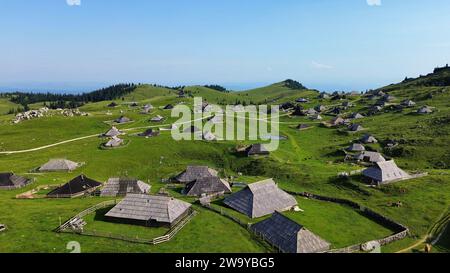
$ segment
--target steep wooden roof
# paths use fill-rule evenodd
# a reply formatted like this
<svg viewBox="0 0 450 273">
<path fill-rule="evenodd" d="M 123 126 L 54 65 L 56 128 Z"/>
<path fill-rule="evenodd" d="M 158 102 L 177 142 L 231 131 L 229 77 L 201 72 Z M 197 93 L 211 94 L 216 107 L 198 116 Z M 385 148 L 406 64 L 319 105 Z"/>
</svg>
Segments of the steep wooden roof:
<svg viewBox="0 0 450 273">
<path fill-rule="evenodd" d="M 410 178 L 410 175 L 398 167 L 394 161 L 395 160 L 390 160 L 392 161 L 377 162 L 375 166 L 367 169 L 363 171 L 363 175 L 376 181 L 380 183 L 386 183 L 394 181 L 399 180 Z"/>
<path fill-rule="evenodd" d="M 187 184 L 184 191 L 186 195 L 191 196 L 202 196 L 203 194 L 226 193 L 231 193 L 232 191 L 230 186 L 228 182 L 218 177 L 203 177 Z"/>
<path fill-rule="evenodd" d="M 13 174 L 14 173 L 0 173 L 0 188 L 4 187 L 5 188 L 18 188 L 23 187 L 32 182 L 31 181 L 31 180 L 27 178 Z"/>
<path fill-rule="evenodd" d="M 102 185 L 101 183 L 87 177 L 83 175 L 80 175 L 70 181 L 62 186 L 54 190 L 47 194 L 47 195 L 51 197 L 60 195 L 63 196 L 70 195 L 70 196 L 79 194 L 89 190 L 94 189 Z"/>
<path fill-rule="evenodd" d="M 330 248 L 330 244 L 318 236 L 308 230 L 301 225 L 286 217 L 279 212 L 275 212 L 271 217 L 251 226 L 252 230 L 259 235 L 262 235 L 264 239 L 285 253 L 313 253 L 326 251 Z"/>
<path fill-rule="evenodd" d="M 140 194 L 128 194 L 123 200 L 108 212 L 105 216 L 114 218 L 147 221 L 153 220 L 162 223 L 172 223 L 190 208 L 191 204 L 171 197 Z"/>
<path fill-rule="evenodd" d="M 39 168 L 39 171 L 43 172 L 50 171 L 72 171 L 79 167 L 79 164 L 75 162 L 69 160 L 63 159 L 53 159 L 43 165 Z"/>
<path fill-rule="evenodd" d="M 223 201 L 226 205 L 252 218 L 258 218 L 273 213 L 278 210 L 282 210 L 289 209 L 297 205 L 296 199 L 292 196 L 278 188 L 277 184 L 271 179 L 266 180 L 251 184 L 244 189 L 228 197 Z"/>
<path fill-rule="evenodd" d="M 215 177 L 219 174 L 216 170 L 212 169 L 207 166 L 188 166 L 185 171 L 176 176 L 174 179 L 180 183 L 187 183 L 195 181 L 198 179 L 206 177 Z"/>
<path fill-rule="evenodd" d="M 101 191 L 101 196 L 125 196 L 126 194 L 133 193 L 145 194 L 150 192 L 151 186 L 147 184 L 142 181 L 136 179 L 124 178 L 110 178 L 103 187 Z"/>
</svg>

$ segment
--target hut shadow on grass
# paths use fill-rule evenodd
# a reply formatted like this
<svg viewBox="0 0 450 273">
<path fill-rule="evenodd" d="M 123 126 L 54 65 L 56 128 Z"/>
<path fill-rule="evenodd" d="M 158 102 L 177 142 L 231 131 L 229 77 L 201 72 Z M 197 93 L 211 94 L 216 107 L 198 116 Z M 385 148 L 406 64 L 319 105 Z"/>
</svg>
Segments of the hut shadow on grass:
<svg viewBox="0 0 450 273">
<path fill-rule="evenodd" d="M 355 182 L 355 180 L 362 181 L 362 175 L 358 175 L 351 178 L 349 177 L 334 177 L 329 179 L 329 183 L 333 185 L 338 188 L 350 190 L 356 192 L 365 196 L 371 196 L 371 193 L 362 187 L 363 185 L 359 182 Z"/>
<path fill-rule="evenodd" d="M 110 222 L 105 215 L 114 207 L 112 206 L 104 208 L 98 210 L 95 212 L 94 221 Z"/>
</svg>

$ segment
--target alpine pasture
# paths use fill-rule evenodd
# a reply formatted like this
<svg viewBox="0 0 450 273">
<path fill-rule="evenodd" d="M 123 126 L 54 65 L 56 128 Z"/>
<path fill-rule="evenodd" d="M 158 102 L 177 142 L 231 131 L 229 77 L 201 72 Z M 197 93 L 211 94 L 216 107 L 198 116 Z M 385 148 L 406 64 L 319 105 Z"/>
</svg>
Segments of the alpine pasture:
<svg viewBox="0 0 450 273">
<path fill-rule="evenodd" d="M 274 179 L 281 189 L 292 192 L 307 192 L 354 201 L 408 227 L 410 231 L 409 237 L 381 248 L 384 252 L 411 251 L 423 251 L 424 244 L 442 234 L 432 250 L 438 252 L 448 252 L 448 219 L 450 200 L 450 87 L 438 79 L 448 79 L 450 72 L 438 70 L 427 76 L 378 89 L 366 94 L 330 94 L 330 98 L 319 98 L 319 91 L 306 89 L 292 81 L 286 81 L 262 88 L 240 92 L 224 92 L 201 86 L 184 87 L 185 97 L 175 90 L 151 85 L 139 85 L 130 94 L 111 100 L 85 104 L 79 108 L 90 115 L 67 117 L 52 109 L 50 115 L 13 124 L 14 115 L 7 112 L 17 106 L 6 97 L 0 99 L 0 173 L 10 172 L 33 179 L 34 183 L 20 189 L 0 191 L 0 224 L 4 224 L 9 228 L 0 234 L 0 252 L 68 252 L 65 245 L 72 240 L 80 242 L 83 252 L 267 252 L 275 251 L 243 227 L 223 215 L 202 207 L 194 197 L 186 197 L 181 192 L 181 186 L 169 188 L 165 179 L 172 177 L 192 165 L 208 166 L 219 171 L 219 176 L 246 184 L 270 178 Z M 81 174 L 105 183 L 110 177 L 133 177 L 151 185 L 151 194 L 157 194 L 164 188 L 170 196 L 192 203 L 198 214 L 169 242 L 156 245 L 149 245 L 109 239 L 54 232 L 59 225 L 85 209 L 112 198 L 93 196 L 69 199 L 36 198 L 32 199 L 16 199 L 17 195 L 44 185 L 61 185 Z M 168 128 L 178 119 L 170 117 L 171 111 L 162 108 L 170 103 L 192 105 L 194 96 L 204 98 L 208 103 L 227 104 L 260 104 L 279 105 L 289 102 L 295 104 L 298 98 L 308 98 L 308 103 L 300 103 L 304 110 L 323 104 L 327 110 L 322 113 L 323 121 L 312 120 L 307 116 L 293 116 L 287 111 L 280 114 L 280 133 L 287 140 L 281 140 L 279 149 L 268 156 L 251 158 L 235 151 L 236 147 L 257 143 L 257 141 L 173 141 L 170 131 L 162 131 L 159 136 L 146 138 L 137 136 L 148 128 Z M 289 211 L 284 214 L 330 243 L 332 248 L 339 248 L 389 236 L 393 232 L 348 206 L 296 197 L 301 212 Z M 365 145 L 366 149 L 377 151 L 396 162 L 399 167 L 409 173 L 428 173 L 424 176 L 371 188 L 359 172 L 368 167 L 352 162 L 344 161 L 346 147 L 368 133 L 378 139 L 378 143 Z M 126 233 L 133 237 L 145 238 L 163 234 L 165 230 L 110 223 L 102 220 L 102 210 L 86 217 L 87 229 L 100 229 L 107 232 Z M 361 112 L 365 117 L 350 122 L 359 124 L 366 130 L 350 133 L 346 126 L 328 127 L 323 124 L 336 117 L 329 111 L 342 106 L 342 117 Z M 130 118 L 131 122 L 113 125 L 124 133 L 125 145 L 112 149 L 101 148 L 106 139 L 99 136 L 111 128 L 112 121 L 121 116 Z M 84 164 L 70 173 L 42 173 L 33 171 L 50 160 L 59 157 Z M 224 205 L 221 199 L 211 205 L 250 224 L 268 218 L 252 219 Z M 371 108 L 380 97 L 375 92 L 386 93 L 394 97 L 380 112 L 369 114 Z M 422 115 L 416 112 L 422 106 L 431 106 L 434 113 Z M 403 100 L 412 99 L 417 105 L 413 107 L 398 107 Z M 155 106 L 148 114 L 141 114 L 142 108 L 146 103 Z M 150 122 L 151 118 L 159 115 L 165 118 L 160 122 Z M 307 124 L 312 127 L 307 130 L 296 129 L 299 124 Z M 355 106 L 345 108 L 341 105 L 348 100 Z M 107 107 L 114 100 L 118 107 Z M 397 144 L 391 147 L 386 144 L 393 141 Z M 233 191 L 240 191 L 240 187 L 233 187 Z M 445 228 L 434 229 L 437 224 Z"/>
</svg>

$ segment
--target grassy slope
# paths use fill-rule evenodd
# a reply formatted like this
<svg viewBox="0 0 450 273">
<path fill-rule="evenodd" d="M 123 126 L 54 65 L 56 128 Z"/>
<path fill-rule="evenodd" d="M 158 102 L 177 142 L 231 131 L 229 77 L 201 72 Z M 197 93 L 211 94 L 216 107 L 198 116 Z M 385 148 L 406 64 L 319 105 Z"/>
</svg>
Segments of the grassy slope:
<svg viewBox="0 0 450 273">
<path fill-rule="evenodd" d="M 20 106 L 14 103 L 13 103 L 6 98 L 0 98 L 0 115 L 3 115 L 7 113 L 11 110 L 14 109 L 16 109 Z"/>
<path fill-rule="evenodd" d="M 242 97 L 247 97 L 256 103 L 262 103 L 266 101 L 270 104 L 271 103 L 277 103 L 295 100 L 300 97 L 313 98 L 317 97 L 318 93 L 317 91 L 310 90 L 306 89 L 302 90 L 295 90 L 288 88 L 284 86 L 284 82 L 280 82 L 269 86 L 259 88 L 241 92 L 237 93 Z"/>
<path fill-rule="evenodd" d="M 88 164 L 72 174 L 53 174 L 35 175 L 38 184 L 61 184 L 80 172 L 104 182 L 110 176 L 127 175 L 151 182 L 153 192 L 157 192 L 162 185 L 160 179 L 179 172 L 188 164 L 206 164 L 219 169 L 226 175 L 237 175 L 238 171 L 247 175 L 239 179 L 245 182 L 257 181 L 256 175 L 263 177 L 275 177 L 283 188 L 298 191 L 310 191 L 326 195 L 345 197 L 358 201 L 411 227 L 413 237 L 385 248 L 389 252 L 403 248 L 427 232 L 431 225 L 450 204 L 450 188 L 449 171 L 442 169 L 440 162 L 448 165 L 449 154 L 448 137 L 450 130 L 448 123 L 440 123 L 442 119 L 449 118 L 449 92 L 439 93 L 431 99 L 426 99 L 426 94 L 444 89 L 433 87 L 398 87 L 392 93 L 399 101 L 404 98 L 413 98 L 419 106 L 401 113 L 385 113 L 358 121 L 380 140 L 389 138 L 404 139 L 402 146 L 409 152 L 405 155 L 396 157 L 398 164 L 407 170 L 420 170 L 430 172 L 430 176 L 379 189 L 368 189 L 356 178 L 350 183 L 343 183 L 333 179 L 338 172 L 361 168 L 341 161 L 342 155 L 335 152 L 363 134 L 352 135 L 316 125 L 310 130 L 300 132 L 290 127 L 299 123 L 312 123 L 306 118 L 281 118 L 281 132 L 290 139 L 281 143 L 280 149 L 265 159 L 251 160 L 229 153 L 236 143 L 174 142 L 167 132 L 155 139 L 143 139 L 129 135 L 124 138 L 131 141 L 125 148 L 105 151 L 98 148 L 104 140 L 93 138 L 27 154 L 9 155 L 0 155 L 0 171 L 13 171 L 23 174 L 45 162 L 50 158 L 65 157 Z M 67 200 L 13 200 L 13 196 L 36 185 L 21 190 L 9 192 L 0 192 L 0 208 L 10 207 L 14 209 L 0 212 L 0 223 L 6 223 L 11 229 L 6 233 L 0 235 L 0 252 L 29 251 L 52 252 L 65 252 L 65 242 L 75 239 L 81 242 L 85 251 L 162 252 L 259 252 L 267 250 L 254 241 L 246 231 L 225 218 L 199 208 L 201 212 L 172 242 L 153 247 L 132 244 L 116 241 L 55 234 L 50 231 L 58 225 L 59 217 L 66 219 L 81 210 L 102 201 L 98 198 Z M 114 109 L 107 109 L 108 102 L 85 105 L 81 110 L 91 112 L 91 117 L 62 118 L 57 116 L 25 122 L 14 126 L 9 124 L 10 116 L 0 116 L 0 149 L 9 150 L 30 148 L 76 137 L 103 132 L 109 127 L 104 122 L 120 116 L 120 109 L 133 119 L 134 123 L 118 126 L 124 128 L 153 125 L 147 120 L 158 113 L 166 117 L 171 113 L 158 109 L 148 115 L 139 115 L 139 109 L 130 108 L 125 102 L 137 100 L 143 103 L 150 102 L 157 107 L 191 99 L 178 99 L 172 90 L 142 86 L 135 93 L 128 95 L 122 105 Z M 386 230 L 358 215 L 327 204 L 300 200 L 300 206 L 307 209 L 305 214 L 299 216 L 298 221 L 337 246 L 356 241 L 377 238 L 385 234 Z M 267 98 L 281 102 L 305 96 L 313 99 L 309 106 L 318 104 L 335 105 L 341 102 L 314 99 L 318 94 L 313 91 L 292 91 L 278 85 L 236 94 L 228 94 L 205 88 L 190 87 L 212 102 L 220 102 L 225 96 L 247 98 L 254 101 L 262 101 Z M 409 113 L 425 104 L 436 107 L 438 111 L 432 115 L 420 116 Z M 335 224 L 336 230 L 350 229 L 352 221 L 359 223 L 354 233 L 341 236 L 329 229 Z M 357 106 L 349 111 L 364 111 L 369 102 L 365 102 L 356 97 Z M 388 203 L 401 200 L 405 205 L 400 208 L 389 207 Z M 208 234 L 220 231 L 227 241 L 220 240 L 219 235 L 212 238 Z M 381 150 L 380 145 L 373 145 L 372 148 Z M 32 235 L 27 231 L 32 228 L 36 231 Z M 37 240 L 30 244 L 31 236 Z M 113 116 L 105 115 L 110 110 Z"/>
</svg>

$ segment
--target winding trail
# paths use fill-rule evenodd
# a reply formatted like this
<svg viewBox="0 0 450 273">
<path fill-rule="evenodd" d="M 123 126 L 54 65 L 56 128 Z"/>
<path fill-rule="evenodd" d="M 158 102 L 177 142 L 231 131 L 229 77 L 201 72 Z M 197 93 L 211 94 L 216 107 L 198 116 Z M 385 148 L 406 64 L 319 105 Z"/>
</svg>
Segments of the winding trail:
<svg viewBox="0 0 450 273">
<path fill-rule="evenodd" d="M 67 140 L 51 144 L 35 148 L 13 151 L 0 151 L 0 155 L 5 155 L 20 154 L 33 152 L 42 150 L 69 143 L 97 137 L 102 134 L 101 133 L 80 137 Z M 155 128 L 160 127 L 164 127 L 174 125 L 181 125 L 191 123 L 200 120 L 204 120 L 209 118 L 213 116 L 211 115 L 209 116 L 208 116 L 197 119 L 184 122 L 176 123 L 165 124 L 161 124 L 149 126 L 144 126 L 124 129 L 120 130 L 126 132 L 142 129 Z M 263 121 L 268 121 L 268 117 L 267 119 L 258 119 L 256 120 Z M 284 114 L 286 115 L 281 115 L 280 117 L 288 115 L 289 114 Z M 280 124 L 284 122 L 276 122 Z M 245 119 L 250 119 L 247 117 L 245 117 Z"/>
<path fill-rule="evenodd" d="M 435 245 L 439 240 L 441 236 L 445 231 L 448 226 L 450 219 L 449 211 L 445 210 L 440 216 L 438 221 L 433 224 L 433 225 L 430 229 L 427 234 L 422 237 L 412 245 L 406 248 L 400 250 L 395 253 L 405 253 L 411 251 L 411 250 L 416 248 L 430 240 L 431 238 L 436 237 L 436 239 L 431 242 L 431 245 Z M 435 232 L 439 230 L 440 231 L 437 235 Z"/>
</svg>

